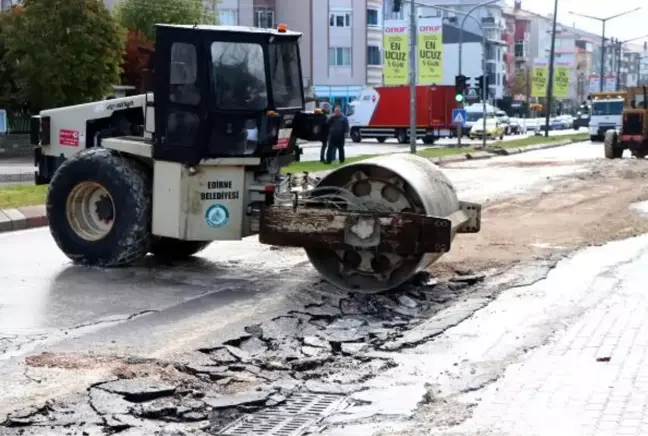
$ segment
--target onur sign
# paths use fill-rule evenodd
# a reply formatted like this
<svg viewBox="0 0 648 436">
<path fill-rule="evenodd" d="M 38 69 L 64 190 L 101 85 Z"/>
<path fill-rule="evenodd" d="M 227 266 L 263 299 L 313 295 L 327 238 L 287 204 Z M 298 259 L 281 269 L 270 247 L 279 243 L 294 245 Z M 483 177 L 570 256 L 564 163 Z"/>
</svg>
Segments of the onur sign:
<svg viewBox="0 0 648 436">
<path fill-rule="evenodd" d="M 383 40 L 384 62 L 384 85 L 402 85 L 408 82 L 409 67 L 408 50 L 408 31 L 406 26 L 402 26 L 402 20 L 386 20 Z"/>
<path fill-rule="evenodd" d="M 421 20 L 419 24 L 417 46 L 418 44 L 418 83 L 422 85 L 439 84 L 443 82 L 443 67 L 442 63 L 443 53 L 443 26 L 440 18 L 429 19 Z"/>
</svg>

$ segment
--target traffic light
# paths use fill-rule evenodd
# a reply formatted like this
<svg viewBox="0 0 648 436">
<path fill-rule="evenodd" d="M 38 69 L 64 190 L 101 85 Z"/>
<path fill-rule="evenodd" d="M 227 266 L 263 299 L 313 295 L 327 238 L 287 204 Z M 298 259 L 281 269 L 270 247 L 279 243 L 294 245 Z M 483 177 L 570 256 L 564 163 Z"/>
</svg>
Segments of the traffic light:
<svg viewBox="0 0 648 436">
<path fill-rule="evenodd" d="M 487 88 L 488 86 L 487 76 L 483 75 L 478 77 L 475 80 L 478 93 L 478 94 L 481 98 L 483 95 L 483 90 Z"/>
<path fill-rule="evenodd" d="M 466 89 L 467 81 L 467 77 L 463 75 L 457 75 L 455 78 L 455 101 L 461 104 L 464 100 L 464 93 Z"/>
<path fill-rule="evenodd" d="M 401 11 L 402 5 L 402 0 L 393 0 L 392 8 L 392 12 L 397 13 L 398 13 Z"/>
</svg>

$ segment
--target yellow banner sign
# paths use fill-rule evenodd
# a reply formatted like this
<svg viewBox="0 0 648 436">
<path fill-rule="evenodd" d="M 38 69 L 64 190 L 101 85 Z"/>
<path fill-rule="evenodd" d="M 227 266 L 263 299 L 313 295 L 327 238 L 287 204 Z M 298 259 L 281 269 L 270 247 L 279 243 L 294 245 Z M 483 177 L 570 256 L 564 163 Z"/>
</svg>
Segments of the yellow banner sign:
<svg viewBox="0 0 648 436">
<path fill-rule="evenodd" d="M 548 66 L 545 64 L 537 64 L 533 66 L 532 75 L 532 80 L 531 95 L 534 97 L 546 97 L 547 93 L 548 73 Z"/>
<path fill-rule="evenodd" d="M 570 80 L 571 70 L 569 65 L 556 65 L 555 70 L 554 86 L 553 91 L 555 97 L 558 98 L 565 99 L 569 98 L 569 94 Z"/>
<path fill-rule="evenodd" d="M 443 80 L 443 35 L 442 31 L 443 27 L 442 22 L 440 18 L 424 19 L 419 21 L 418 28 L 417 49 L 418 47 L 418 83 L 422 85 L 442 84 Z"/>
<path fill-rule="evenodd" d="M 384 85 L 403 85 L 408 83 L 409 67 L 408 45 L 409 35 L 407 24 L 404 20 L 386 20 L 384 26 L 383 46 L 384 56 L 383 69 Z"/>
</svg>

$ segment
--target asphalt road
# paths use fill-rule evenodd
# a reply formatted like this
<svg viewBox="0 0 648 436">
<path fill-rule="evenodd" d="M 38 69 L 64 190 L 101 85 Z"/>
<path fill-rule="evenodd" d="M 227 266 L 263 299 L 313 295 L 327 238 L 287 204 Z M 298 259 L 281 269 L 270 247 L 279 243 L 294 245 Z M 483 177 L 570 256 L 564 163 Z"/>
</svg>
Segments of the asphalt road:
<svg viewBox="0 0 648 436">
<path fill-rule="evenodd" d="M 0 423 L 4 414 L 24 404 L 85 389 L 85 385 L 107 376 L 103 368 L 93 368 L 72 380 L 67 373 L 49 374 L 47 379 L 33 382 L 22 364 L 25 355 L 42 351 L 129 355 L 179 360 L 197 349 L 212 346 L 241 335 L 245 326 L 279 315 L 308 303 L 320 281 L 300 250 L 277 250 L 261 245 L 253 237 L 240 242 L 213 243 L 195 262 L 174 266 L 149 264 L 130 268 L 107 270 L 73 266 L 58 250 L 45 228 L 0 235 L 0 391 Z M 533 189 L 542 189 L 547 181 L 575 174 L 584 168 L 577 160 L 601 158 L 601 146 L 582 143 L 570 146 L 506 157 L 451 165 L 445 171 L 455 185 L 462 199 L 476 201 L 509 196 Z M 492 162 L 538 160 L 542 159 L 575 163 L 547 168 L 492 168 Z"/>
</svg>

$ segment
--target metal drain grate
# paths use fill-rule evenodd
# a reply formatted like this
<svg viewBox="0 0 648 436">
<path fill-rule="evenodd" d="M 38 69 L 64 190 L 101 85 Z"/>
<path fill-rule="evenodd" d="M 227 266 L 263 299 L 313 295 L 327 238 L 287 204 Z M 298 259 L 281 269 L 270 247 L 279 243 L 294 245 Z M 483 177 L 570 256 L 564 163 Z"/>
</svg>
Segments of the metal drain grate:
<svg viewBox="0 0 648 436">
<path fill-rule="evenodd" d="M 244 416 L 233 422 L 216 434 L 224 436 L 299 436 L 305 434 L 322 419 L 333 411 L 343 408 L 347 405 L 345 397 L 337 395 L 301 393 L 295 393 L 283 404 L 277 407 Z"/>
<path fill-rule="evenodd" d="M 313 416 L 327 416 L 330 412 L 342 407 L 346 398 L 338 395 L 327 394 L 295 393 L 284 403 L 263 413 L 286 415 Z"/>
<path fill-rule="evenodd" d="M 259 413 L 245 416 L 234 422 L 217 434 L 227 436 L 298 436 L 303 434 L 320 418 L 311 416 L 286 416 L 263 413 Z"/>
</svg>

